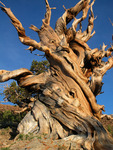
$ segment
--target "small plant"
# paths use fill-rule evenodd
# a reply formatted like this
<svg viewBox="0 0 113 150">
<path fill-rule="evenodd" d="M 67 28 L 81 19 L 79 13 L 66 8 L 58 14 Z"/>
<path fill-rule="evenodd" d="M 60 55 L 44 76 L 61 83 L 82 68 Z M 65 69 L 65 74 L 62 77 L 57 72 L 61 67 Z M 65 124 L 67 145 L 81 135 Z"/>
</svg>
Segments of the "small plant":
<svg viewBox="0 0 113 150">
<path fill-rule="evenodd" d="M 19 134 L 18 139 L 19 140 L 23 140 L 24 139 L 24 135 L 23 134 Z"/>
<path fill-rule="evenodd" d="M 2 130 L 1 135 L 5 135 L 5 132 L 3 131 Z"/>
<path fill-rule="evenodd" d="M 31 136 L 27 139 L 31 140 L 34 139 L 34 138 L 35 137 Z"/>
<path fill-rule="evenodd" d="M 8 147 L 4 147 L 6 148 L 1 148 L 1 150 L 10 150 L 10 148 Z"/>
<path fill-rule="evenodd" d="M 19 134 L 18 136 L 18 140 L 32 140 L 35 136 L 33 134 L 29 134 L 23 135 L 25 134 Z"/>
<path fill-rule="evenodd" d="M 38 136 L 37 139 L 42 139 L 42 137 L 40 136 Z"/>
<path fill-rule="evenodd" d="M 108 125 L 107 129 L 110 133 L 112 136 L 113 138 L 113 126 L 109 125 Z"/>
<path fill-rule="evenodd" d="M 32 140 L 34 137 L 32 133 L 28 133 L 30 134 L 25 135 L 25 140 Z"/>
<path fill-rule="evenodd" d="M 7 131 L 8 131 L 12 128 L 8 127 L 4 129 L 6 130 Z"/>
<path fill-rule="evenodd" d="M 47 133 L 43 133 L 44 137 L 45 136 L 49 135 Z"/>
<path fill-rule="evenodd" d="M 58 150 L 66 150 L 67 147 L 63 145 L 59 145 Z"/>
<path fill-rule="evenodd" d="M 25 135 L 25 140 L 28 140 L 29 139 L 29 135 L 27 135 L 29 134 Z"/>
</svg>

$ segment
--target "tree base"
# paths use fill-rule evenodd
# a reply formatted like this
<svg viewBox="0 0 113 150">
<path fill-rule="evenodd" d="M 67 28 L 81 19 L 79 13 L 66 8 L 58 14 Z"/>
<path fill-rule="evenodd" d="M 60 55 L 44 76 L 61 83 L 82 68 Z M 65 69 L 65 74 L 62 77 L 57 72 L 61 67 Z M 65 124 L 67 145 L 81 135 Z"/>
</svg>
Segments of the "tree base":
<svg viewBox="0 0 113 150">
<path fill-rule="evenodd" d="M 18 133 L 26 134 L 30 133 L 41 134 L 47 134 L 50 138 L 54 140 L 61 139 L 69 143 L 70 140 L 71 149 L 72 147 L 73 149 L 75 145 L 80 148 L 83 149 L 94 150 L 92 149 L 99 150 L 97 149 L 108 150 L 112 150 L 113 148 L 112 142 L 106 131 L 103 127 L 101 123 L 99 121 L 92 117 L 82 118 L 82 117 L 78 116 L 78 118 L 80 117 L 80 120 L 82 120 L 82 123 L 85 128 L 83 133 L 83 129 L 78 126 L 78 133 L 75 131 L 77 131 L 75 126 L 75 130 L 68 127 L 63 124 L 56 118 L 52 116 L 51 112 L 44 104 L 37 100 L 34 104 L 34 105 L 31 111 L 30 110 L 27 114 L 19 124 L 17 130 L 20 132 Z M 70 125 L 71 124 L 71 120 L 68 124 Z"/>
</svg>

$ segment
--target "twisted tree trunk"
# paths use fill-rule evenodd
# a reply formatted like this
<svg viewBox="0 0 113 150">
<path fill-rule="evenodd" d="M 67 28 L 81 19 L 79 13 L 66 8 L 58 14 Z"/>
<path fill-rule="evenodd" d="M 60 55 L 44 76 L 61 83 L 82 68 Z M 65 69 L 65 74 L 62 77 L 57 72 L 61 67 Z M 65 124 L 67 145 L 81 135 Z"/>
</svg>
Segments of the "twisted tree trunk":
<svg viewBox="0 0 113 150">
<path fill-rule="evenodd" d="M 94 16 L 92 7 L 95 1 L 87 0 L 81 0 L 73 7 L 69 9 L 65 9 L 65 13 L 57 20 L 55 30 L 50 27 L 51 9 L 47 0 L 45 0 L 46 4 L 46 10 L 45 19 L 43 19 L 43 23 L 40 30 L 32 24 L 30 28 L 38 33 L 40 39 L 40 43 L 26 36 L 25 31 L 21 23 L 14 15 L 10 9 L 4 6 L 0 8 L 10 17 L 12 23 L 16 29 L 20 40 L 22 43 L 29 46 L 28 50 L 33 51 L 37 49 L 44 52 L 46 57 L 50 64 L 50 69 L 47 73 L 42 73 L 39 75 L 33 75 L 29 70 L 22 68 L 14 71 L 10 71 L 0 70 L 0 83 L 11 79 L 17 80 L 19 86 L 27 88 L 30 91 L 34 91 L 39 93 L 37 99 L 33 104 L 32 109 L 25 117 L 18 126 L 18 132 L 26 134 L 30 132 L 46 133 L 55 139 L 63 138 L 67 140 L 71 139 L 81 145 L 81 148 L 90 150 L 93 149 L 99 150 L 97 149 L 108 150 L 113 149 L 113 144 L 108 135 L 106 131 L 100 122 L 100 118 L 103 110 L 104 110 L 104 106 L 98 105 L 96 99 L 96 95 L 100 94 L 103 83 L 102 84 L 102 79 L 107 70 L 113 68 L 113 58 L 108 56 L 111 56 L 113 49 L 112 45 L 108 50 L 105 50 L 106 46 L 104 43 L 101 50 L 96 48 L 92 50 L 86 43 L 95 33 L 95 31 L 92 33 L 93 28 Z M 81 22 L 86 18 L 89 11 L 90 11 L 87 30 L 82 31 L 82 27 Z M 66 26 L 73 18 L 72 28 L 71 26 L 68 30 Z M 83 13 L 82 17 L 78 19 L 76 17 L 81 10 Z M 102 59 L 105 57 L 109 57 L 108 62 L 103 62 Z M 80 28 L 78 31 L 77 28 L 78 24 L 80 24 Z"/>
</svg>

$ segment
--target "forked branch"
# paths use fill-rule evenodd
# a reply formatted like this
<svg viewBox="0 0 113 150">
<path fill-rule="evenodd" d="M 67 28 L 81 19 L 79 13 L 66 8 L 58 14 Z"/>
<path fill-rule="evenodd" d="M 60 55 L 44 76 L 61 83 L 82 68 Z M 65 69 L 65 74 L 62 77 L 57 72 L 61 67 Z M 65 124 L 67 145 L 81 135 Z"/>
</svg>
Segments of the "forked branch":
<svg viewBox="0 0 113 150">
<path fill-rule="evenodd" d="M 65 9 L 65 13 L 58 19 L 56 23 L 56 27 L 55 30 L 57 34 L 58 34 L 61 39 L 65 38 L 65 34 L 68 40 L 66 41 L 70 41 L 69 36 L 71 39 L 75 37 L 76 38 L 83 40 L 85 42 L 86 42 L 95 34 L 95 30 L 91 35 L 91 33 L 93 29 L 93 22 L 95 18 L 94 17 L 93 11 L 92 7 L 95 1 L 96 0 L 93 0 L 91 4 L 90 5 L 90 0 L 84 1 L 86 0 L 82 0 L 73 7 L 69 9 Z M 90 7 L 91 15 L 89 17 L 89 23 L 87 29 L 82 34 L 81 27 L 79 31 L 76 31 L 78 24 L 82 25 L 81 24 L 81 22 L 85 19 L 86 19 L 88 12 L 88 11 Z M 66 26 L 72 19 L 74 19 L 74 23 L 73 21 L 72 26 L 68 31 Z M 76 18 L 77 14 L 81 11 L 83 11 L 83 14 L 81 18 L 78 19 Z M 72 38 L 72 34 L 74 35 Z M 72 32 L 73 29 L 73 34 Z M 70 35 L 71 33 L 71 37 Z"/>
<path fill-rule="evenodd" d="M 92 66 L 92 74 L 91 76 L 90 87 L 95 96 L 99 95 L 101 92 L 102 84 L 103 86 L 102 80 L 104 75 L 107 71 L 113 67 L 113 56 L 112 58 L 113 47 L 110 47 L 106 52 L 105 49 L 107 46 L 103 43 L 102 49 L 101 50 L 95 49 L 90 52 L 89 51 L 89 56 L 87 58 L 89 59 L 90 63 Z M 102 59 L 105 57 L 110 57 L 107 62 L 102 61 Z"/>
<path fill-rule="evenodd" d="M 50 7 L 48 1 L 49 0 L 45 0 L 46 6 L 46 10 L 45 19 L 44 20 L 47 25 L 50 25 L 51 13 L 51 9 L 57 9 L 55 7 L 51 8 Z"/>
<path fill-rule="evenodd" d="M 75 24 L 74 26 L 76 27 L 78 23 L 79 23 L 86 18 L 89 7 L 90 0 L 82 0 L 79 2 L 73 7 L 69 9 L 65 9 L 65 13 L 57 20 L 55 30 L 59 37 L 62 39 L 65 37 L 67 30 L 66 24 L 67 25 L 74 17 L 75 19 L 79 12 L 81 12 L 83 9 L 83 14 L 82 18 L 78 19 L 78 20 L 76 19 L 74 24 Z"/>
</svg>

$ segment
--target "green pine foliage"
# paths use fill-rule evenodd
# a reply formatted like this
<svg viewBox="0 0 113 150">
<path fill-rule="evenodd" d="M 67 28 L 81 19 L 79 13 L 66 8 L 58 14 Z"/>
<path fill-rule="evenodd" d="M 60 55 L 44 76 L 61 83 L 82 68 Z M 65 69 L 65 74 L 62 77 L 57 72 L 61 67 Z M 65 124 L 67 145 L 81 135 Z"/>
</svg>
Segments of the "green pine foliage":
<svg viewBox="0 0 113 150">
<path fill-rule="evenodd" d="M 18 114 L 14 113 L 13 111 L 7 110 L 8 111 L 4 111 L 2 112 L 1 110 L 0 115 L 0 127 L 11 127 L 15 125 L 16 127 L 18 124 L 22 119 L 23 117 L 24 119 L 24 117 L 26 113 L 26 112 Z"/>
<path fill-rule="evenodd" d="M 110 133 L 113 138 L 113 125 L 111 125 L 109 124 L 107 128 L 107 129 Z"/>
<path fill-rule="evenodd" d="M 32 63 L 30 70 L 31 72 L 32 70 L 33 74 L 37 75 L 48 70 L 50 66 L 49 62 L 46 60 L 38 62 L 39 61 L 33 60 Z"/>
<path fill-rule="evenodd" d="M 14 80 L 12 83 L 11 81 L 11 84 L 9 86 L 5 87 L 4 91 L 3 92 L 5 96 L 4 99 L 6 101 L 13 102 L 11 103 L 17 104 L 24 99 L 26 99 L 31 96 L 29 95 L 32 93 L 28 93 L 28 91 L 24 89 L 26 88 L 19 87 Z"/>
</svg>

